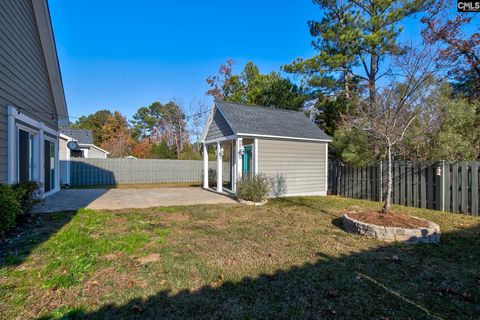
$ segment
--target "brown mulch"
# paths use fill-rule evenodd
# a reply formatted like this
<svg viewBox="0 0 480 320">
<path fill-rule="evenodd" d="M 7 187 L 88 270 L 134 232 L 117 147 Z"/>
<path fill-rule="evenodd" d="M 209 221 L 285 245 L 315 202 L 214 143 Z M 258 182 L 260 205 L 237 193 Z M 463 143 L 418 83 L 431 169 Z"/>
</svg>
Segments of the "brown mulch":
<svg viewBox="0 0 480 320">
<path fill-rule="evenodd" d="M 429 227 L 427 222 L 413 217 L 408 215 L 395 213 L 368 212 L 355 212 L 353 213 L 348 213 L 348 216 L 356 220 L 367 223 L 380 226 L 391 227 L 411 228 L 422 227 Z"/>
</svg>

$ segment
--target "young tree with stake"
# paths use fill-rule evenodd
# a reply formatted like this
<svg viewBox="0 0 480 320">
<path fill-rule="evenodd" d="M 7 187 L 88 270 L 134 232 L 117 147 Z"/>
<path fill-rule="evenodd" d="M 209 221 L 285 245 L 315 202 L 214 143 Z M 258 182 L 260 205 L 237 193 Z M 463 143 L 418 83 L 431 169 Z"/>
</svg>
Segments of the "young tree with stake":
<svg viewBox="0 0 480 320">
<path fill-rule="evenodd" d="M 387 83 L 378 90 L 374 104 L 367 98 L 359 99 L 355 112 L 351 115 L 344 115 L 344 123 L 363 131 L 378 141 L 383 146 L 387 163 L 387 180 L 386 195 L 382 212 L 387 214 L 390 210 L 393 184 L 392 179 L 392 159 L 395 146 L 401 142 L 415 119 L 420 108 L 422 108 L 421 97 L 428 94 L 428 81 L 432 79 L 437 66 L 431 57 L 431 50 L 427 48 L 420 51 L 410 46 L 405 54 L 394 58 L 394 64 Z"/>
</svg>

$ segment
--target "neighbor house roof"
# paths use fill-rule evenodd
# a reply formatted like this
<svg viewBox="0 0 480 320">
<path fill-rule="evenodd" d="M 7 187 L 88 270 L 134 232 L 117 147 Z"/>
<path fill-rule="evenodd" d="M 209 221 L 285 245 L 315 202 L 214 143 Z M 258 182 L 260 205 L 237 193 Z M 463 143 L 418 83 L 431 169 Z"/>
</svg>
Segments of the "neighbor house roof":
<svg viewBox="0 0 480 320">
<path fill-rule="evenodd" d="M 65 128 L 60 130 L 62 134 L 66 135 L 72 138 L 78 142 L 78 144 L 89 144 L 93 145 L 93 139 L 92 130 L 76 129 Z"/>
<path fill-rule="evenodd" d="M 312 140 L 331 141 L 331 137 L 324 132 L 313 122 L 306 116 L 304 112 L 287 110 L 275 108 L 220 101 L 216 101 L 214 111 L 218 110 L 224 118 L 226 122 L 235 135 L 255 136 L 289 138 L 304 140 Z"/>
</svg>

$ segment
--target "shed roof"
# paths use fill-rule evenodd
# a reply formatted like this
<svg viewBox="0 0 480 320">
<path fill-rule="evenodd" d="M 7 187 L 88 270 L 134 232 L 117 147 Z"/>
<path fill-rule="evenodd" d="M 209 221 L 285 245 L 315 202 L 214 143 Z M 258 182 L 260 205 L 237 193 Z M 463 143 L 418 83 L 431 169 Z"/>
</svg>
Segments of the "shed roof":
<svg viewBox="0 0 480 320">
<path fill-rule="evenodd" d="M 292 138 L 310 140 L 316 140 L 331 141 L 331 138 L 306 116 L 304 112 L 295 111 L 237 103 L 220 101 L 216 101 L 215 106 L 223 116 L 234 133 L 238 135 L 253 135 L 273 137 Z"/>
<path fill-rule="evenodd" d="M 78 142 L 80 144 L 93 144 L 93 135 L 91 130 L 77 129 L 63 128 L 65 129 L 61 129 L 61 133 L 62 133 L 72 138 Z"/>
</svg>

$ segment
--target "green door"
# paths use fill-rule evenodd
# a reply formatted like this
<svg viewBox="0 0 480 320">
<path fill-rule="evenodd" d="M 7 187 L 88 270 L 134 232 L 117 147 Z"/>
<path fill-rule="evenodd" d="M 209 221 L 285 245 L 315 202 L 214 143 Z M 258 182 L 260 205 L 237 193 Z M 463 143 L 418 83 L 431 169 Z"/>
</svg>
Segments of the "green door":
<svg viewBox="0 0 480 320">
<path fill-rule="evenodd" d="M 250 145 L 244 147 L 243 161 L 243 175 L 250 175 L 252 172 L 253 163 L 253 159 L 252 146 Z"/>
</svg>

